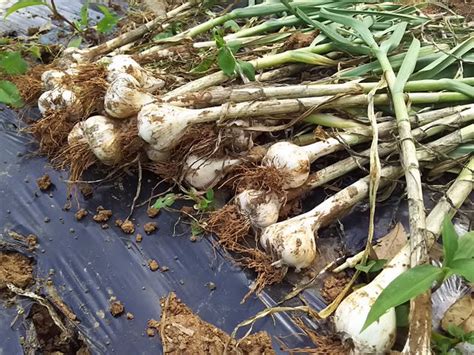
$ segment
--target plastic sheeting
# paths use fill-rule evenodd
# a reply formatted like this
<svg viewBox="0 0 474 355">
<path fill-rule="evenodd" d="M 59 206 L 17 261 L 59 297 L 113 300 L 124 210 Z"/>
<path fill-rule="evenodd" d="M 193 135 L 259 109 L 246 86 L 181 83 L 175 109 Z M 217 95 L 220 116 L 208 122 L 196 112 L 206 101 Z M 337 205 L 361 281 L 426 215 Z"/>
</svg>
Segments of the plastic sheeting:
<svg viewBox="0 0 474 355">
<path fill-rule="evenodd" d="M 159 299 L 173 291 L 202 318 L 230 333 L 238 323 L 254 315 L 275 301 L 273 297 L 264 293 L 258 298 L 254 296 L 242 305 L 240 302 L 249 289 L 252 278 L 234 265 L 220 250 L 216 250 L 207 238 L 191 243 L 187 230 L 177 223 L 178 214 L 163 211 L 155 220 L 160 228 L 154 235 L 143 234 L 143 224 L 151 221 L 142 207 L 133 214 L 137 231 L 143 235 L 143 241 L 136 244 L 134 235 L 125 235 L 114 223 L 116 218 L 126 218 L 136 191 L 136 178 L 126 177 L 115 183 L 97 184 L 92 199 L 80 202 L 90 213 L 83 221 L 75 221 L 73 209 L 68 212 L 63 210 L 67 194 L 64 174 L 49 168 L 46 159 L 28 154 L 35 150 L 29 138 L 19 133 L 18 120 L 13 112 L 6 109 L 0 112 L 0 152 L 1 157 L 0 190 L 1 201 L 0 222 L 2 229 L 0 244 L 22 251 L 7 235 L 12 230 L 23 235 L 34 234 L 38 236 L 39 247 L 33 254 L 37 279 L 45 279 L 50 276 L 62 299 L 73 311 L 80 321 L 78 329 L 88 340 L 95 353 L 140 354 L 161 353 L 159 337 L 150 338 L 144 334 L 147 321 L 152 318 L 159 319 L 160 311 Z M 27 311 L 14 322 L 17 312 L 16 307 L 7 307 L 2 303 L 0 311 L 0 354 L 21 354 L 20 337 L 26 335 L 21 320 L 28 312 L 29 299 L 20 303 Z M 287 315 L 280 314 L 255 323 L 254 331 L 267 330 L 273 337 L 282 336 L 289 347 L 300 347 L 309 345 Z M 126 311 L 134 314 L 134 320 L 127 320 L 125 316 L 113 318 L 109 311 L 109 299 L 113 296 L 124 303 Z M 114 215 L 109 221 L 110 228 L 104 229 L 91 218 L 99 204 L 113 211 Z M 46 173 L 50 176 L 54 186 L 50 193 L 39 191 L 35 180 Z M 157 178 L 145 176 L 141 197 L 147 197 Z M 161 265 L 170 268 L 167 272 L 152 272 L 146 263 L 153 258 Z M 212 291 L 205 285 L 212 281 L 217 287 Z M 278 343 L 274 341 L 274 347 L 278 350 Z"/>
</svg>

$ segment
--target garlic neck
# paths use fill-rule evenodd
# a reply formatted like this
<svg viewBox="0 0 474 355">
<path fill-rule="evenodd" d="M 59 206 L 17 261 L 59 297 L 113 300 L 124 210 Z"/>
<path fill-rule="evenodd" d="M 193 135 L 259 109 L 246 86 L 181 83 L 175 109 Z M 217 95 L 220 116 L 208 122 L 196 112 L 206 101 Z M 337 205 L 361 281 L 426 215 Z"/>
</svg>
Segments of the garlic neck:
<svg viewBox="0 0 474 355">
<path fill-rule="evenodd" d="M 308 156 L 309 161 L 312 163 L 318 159 L 334 152 L 342 149 L 343 147 L 340 141 L 335 138 L 329 138 L 323 141 L 319 141 L 305 146 L 301 146 L 300 148 L 305 151 Z"/>
<path fill-rule="evenodd" d="M 227 157 L 223 158 L 212 158 L 208 159 L 199 157 L 191 154 L 186 160 L 184 169 L 185 173 L 185 181 L 190 185 L 198 190 L 205 190 L 216 184 L 225 173 L 225 170 L 230 167 L 241 163 L 241 159 L 232 159 Z"/>
</svg>

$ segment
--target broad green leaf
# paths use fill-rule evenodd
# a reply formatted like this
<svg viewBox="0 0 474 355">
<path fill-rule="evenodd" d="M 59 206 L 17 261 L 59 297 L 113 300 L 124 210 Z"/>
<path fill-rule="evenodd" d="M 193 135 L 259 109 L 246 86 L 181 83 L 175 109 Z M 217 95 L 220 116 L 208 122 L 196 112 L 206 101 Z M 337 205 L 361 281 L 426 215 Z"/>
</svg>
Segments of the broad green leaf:
<svg viewBox="0 0 474 355">
<path fill-rule="evenodd" d="M 391 36 L 386 40 L 381 43 L 380 48 L 380 49 L 386 53 L 388 53 L 398 47 L 405 34 L 407 26 L 407 22 L 401 22 L 395 26 L 395 28 Z"/>
<path fill-rule="evenodd" d="M 223 37 L 223 35 L 221 31 L 216 29 L 213 34 L 213 38 L 216 44 L 217 48 L 222 48 L 226 46 L 226 43 Z"/>
<path fill-rule="evenodd" d="M 443 269 L 430 265 L 426 264 L 417 266 L 404 272 L 389 284 L 381 293 L 370 310 L 364 325 L 361 331 L 365 329 L 370 325 L 377 320 L 391 308 L 398 306 L 421 294 L 432 287 L 433 283 L 442 279 L 444 275 Z"/>
<path fill-rule="evenodd" d="M 385 263 L 386 265 L 387 260 L 381 259 L 379 260 L 370 260 L 364 265 L 359 264 L 355 266 L 356 269 L 361 271 L 365 273 L 373 272 L 377 272 L 384 268 Z"/>
<path fill-rule="evenodd" d="M 81 45 L 82 41 L 82 37 L 78 36 L 74 37 L 69 41 L 69 42 L 67 46 L 69 48 L 77 48 Z"/>
<path fill-rule="evenodd" d="M 474 282 L 474 258 L 466 258 L 462 259 L 458 259 L 451 261 L 451 262 L 448 268 L 451 272 L 462 276 L 472 283 Z"/>
<path fill-rule="evenodd" d="M 25 60 L 21 56 L 20 52 L 6 52 L 0 59 L 0 70 L 7 74 L 12 75 L 24 74 L 28 70 L 28 66 Z"/>
<path fill-rule="evenodd" d="M 450 219 L 446 217 L 443 222 L 442 231 L 442 238 L 444 254 L 443 266 L 450 267 L 450 264 L 453 259 L 458 248 L 458 237 L 453 225 Z"/>
<path fill-rule="evenodd" d="M 108 33 L 112 31 L 118 22 L 119 20 L 118 16 L 110 11 L 106 6 L 102 5 L 97 5 L 97 6 L 104 16 L 97 24 L 97 30 L 101 33 Z"/>
<path fill-rule="evenodd" d="M 4 18 L 6 18 L 15 12 L 21 9 L 32 6 L 36 6 L 40 5 L 47 6 L 47 4 L 42 0 L 20 0 L 10 7 L 7 10 L 4 16 Z"/>
<path fill-rule="evenodd" d="M 407 303 L 403 303 L 405 304 L 400 305 L 395 308 L 396 316 L 396 321 L 397 327 L 408 327 L 409 323 L 409 317 L 408 319 L 409 311 L 409 304 Z"/>
<path fill-rule="evenodd" d="M 474 87 L 465 83 L 461 82 L 460 81 L 446 78 L 442 79 L 437 79 L 445 85 L 446 89 L 447 90 L 461 93 L 472 98 L 474 98 Z"/>
<path fill-rule="evenodd" d="M 448 351 L 459 342 L 459 341 L 460 340 L 451 338 L 436 332 L 432 332 L 432 337 L 431 339 L 433 344 L 433 348 L 439 352 L 436 353 L 443 354 L 448 354 Z"/>
<path fill-rule="evenodd" d="M 236 61 L 231 51 L 228 47 L 223 47 L 219 49 L 218 54 L 218 64 L 220 68 L 226 75 L 230 76 L 234 74 L 235 72 L 236 65 Z"/>
<path fill-rule="evenodd" d="M 175 203 L 176 199 L 176 195 L 172 193 L 171 193 L 169 194 L 168 194 L 163 197 L 158 198 L 154 205 L 153 206 L 154 208 L 159 209 L 172 206 Z"/>
<path fill-rule="evenodd" d="M 415 68 L 420 50 L 420 41 L 414 38 L 405 56 L 399 71 L 398 72 L 395 83 L 393 91 L 396 92 L 403 92 L 405 87 L 406 83 L 413 72 Z"/>
<path fill-rule="evenodd" d="M 465 334 L 464 330 L 460 327 L 453 324 L 449 324 L 447 330 L 450 335 L 458 339 L 462 339 L 463 338 Z"/>
<path fill-rule="evenodd" d="M 211 188 L 206 191 L 206 198 L 209 202 L 213 202 L 214 200 L 214 190 Z"/>
<path fill-rule="evenodd" d="M 13 83 L 9 81 L 1 80 L 0 83 L 0 103 L 3 103 L 9 105 L 13 107 L 21 107 L 23 104 L 23 102 L 19 92 L 17 88 Z"/>
<path fill-rule="evenodd" d="M 473 258 L 474 258 L 474 232 L 469 232 L 458 238 L 458 248 L 454 256 L 454 260 L 458 259 Z"/>
<path fill-rule="evenodd" d="M 255 81 L 255 69 L 253 65 L 251 63 L 239 60 L 238 59 L 237 64 L 240 70 L 249 80 L 254 81 Z"/>
</svg>

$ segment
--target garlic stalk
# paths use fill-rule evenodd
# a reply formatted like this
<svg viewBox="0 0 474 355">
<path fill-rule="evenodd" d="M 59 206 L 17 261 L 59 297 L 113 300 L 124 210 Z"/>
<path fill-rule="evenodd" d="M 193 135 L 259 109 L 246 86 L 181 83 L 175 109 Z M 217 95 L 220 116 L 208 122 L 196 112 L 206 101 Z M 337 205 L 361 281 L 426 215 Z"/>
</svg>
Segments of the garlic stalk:
<svg viewBox="0 0 474 355">
<path fill-rule="evenodd" d="M 295 99 L 289 99 L 248 102 L 198 109 L 188 109 L 163 103 L 150 104 L 143 107 L 138 116 L 138 123 L 139 135 L 157 151 L 166 151 L 175 146 L 183 135 L 187 127 L 193 124 L 217 121 L 221 119 L 233 119 L 274 114 L 281 114 L 296 113 L 323 104 L 327 107 L 336 107 L 341 108 L 363 106 L 367 104 L 367 95 L 355 95 L 345 98 L 334 99 L 330 96 Z M 444 93 L 420 93 L 408 94 L 410 100 L 413 104 L 422 103 L 444 102 L 446 100 L 450 102 L 470 100 L 464 94 L 443 92 Z M 387 94 L 375 95 L 374 100 L 376 105 L 388 104 L 391 100 Z"/>
<path fill-rule="evenodd" d="M 410 264 L 410 246 L 408 242 L 385 267 L 383 271 L 369 284 L 356 290 L 343 300 L 335 312 L 334 319 L 336 330 L 352 340 L 355 353 L 384 353 L 390 351 L 395 340 L 396 330 L 396 320 L 394 308 L 391 309 L 362 332 L 360 332 L 372 305 L 385 287 L 408 268 Z M 427 250 L 432 246 L 440 232 L 443 220 L 446 215 L 452 216 L 472 191 L 474 180 L 473 176 L 474 166 L 474 157 L 472 157 L 467 165 L 441 200 L 433 209 L 427 218 L 427 227 L 428 231 Z"/>
<path fill-rule="evenodd" d="M 139 81 L 130 74 L 122 73 L 117 75 L 112 83 L 107 90 L 104 99 L 104 107 L 108 115 L 115 118 L 127 118 L 136 115 L 144 106 L 156 100 L 153 96 L 143 91 L 140 87 Z"/>
<path fill-rule="evenodd" d="M 261 235 L 260 241 L 262 245 L 269 253 L 276 254 L 278 259 L 277 265 L 287 265 L 299 269 L 310 266 L 316 255 L 315 243 L 311 242 L 314 238 L 314 234 L 321 227 L 329 224 L 349 210 L 357 203 L 365 199 L 368 193 L 370 176 L 361 179 L 332 196 L 311 210 L 298 216 L 269 226 L 264 229 Z M 457 145 L 474 139 L 474 124 L 470 125 L 428 144 L 426 149 L 418 151 L 417 155 L 420 162 L 432 160 L 438 156 L 433 154 L 434 146 L 437 153 L 446 153 L 454 149 Z M 400 167 L 384 167 L 381 172 L 381 187 L 402 175 L 404 170 Z M 304 247 L 309 249 L 302 249 Z"/>
</svg>

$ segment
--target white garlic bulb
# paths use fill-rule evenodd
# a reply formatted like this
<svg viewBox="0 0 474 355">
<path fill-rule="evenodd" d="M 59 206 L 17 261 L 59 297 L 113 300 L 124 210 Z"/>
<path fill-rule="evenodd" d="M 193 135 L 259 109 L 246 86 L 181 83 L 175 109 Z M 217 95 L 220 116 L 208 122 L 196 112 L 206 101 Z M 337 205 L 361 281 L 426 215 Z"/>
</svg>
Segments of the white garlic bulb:
<svg viewBox="0 0 474 355">
<path fill-rule="evenodd" d="M 82 130 L 91 150 L 101 162 L 107 165 L 112 165 L 118 162 L 122 156 L 118 129 L 113 119 L 104 116 L 96 115 L 98 116 L 93 116 L 84 121 L 82 125 Z"/>
<path fill-rule="evenodd" d="M 277 222 L 279 217 L 279 211 L 282 205 L 282 204 L 276 193 L 272 192 L 267 192 L 259 190 L 252 190 L 246 190 L 238 194 L 235 198 L 235 203 L 239 208 L 242 214 L 246 216 L 254 227 L 259 228 L 264 228 Z"/>
</svg>

